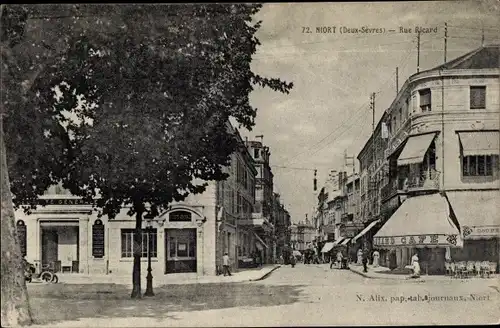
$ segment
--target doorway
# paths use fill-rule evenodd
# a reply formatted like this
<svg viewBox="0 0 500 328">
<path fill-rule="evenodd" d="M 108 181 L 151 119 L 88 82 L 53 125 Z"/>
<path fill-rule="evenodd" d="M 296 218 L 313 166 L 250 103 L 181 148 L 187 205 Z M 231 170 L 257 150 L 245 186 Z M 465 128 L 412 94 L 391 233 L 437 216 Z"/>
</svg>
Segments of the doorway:
<svg viewBox="0 0 500 328">
<path fill-rule="evenodd" d="M 56 272 L 79 272 L 79 227 L 72 223 L 68 223 L 68 225 L 60 225 L 65 223 L 60 223 L 57 226 L 55 222 L 43 222 L 40 229 L 41 237 L 41 262 L 42 268 L 48 268 Z"/>
<path fill-rule="evenodd" d="M 165 261 L 165 274 L 174 273 L 178 273 L 197 272 L 197 265 L 196 250 L 197 252 L 196 228 L 191 228 L 189 229 L 165 229 L 165 248 L 166 254 Z"/>
</svg>

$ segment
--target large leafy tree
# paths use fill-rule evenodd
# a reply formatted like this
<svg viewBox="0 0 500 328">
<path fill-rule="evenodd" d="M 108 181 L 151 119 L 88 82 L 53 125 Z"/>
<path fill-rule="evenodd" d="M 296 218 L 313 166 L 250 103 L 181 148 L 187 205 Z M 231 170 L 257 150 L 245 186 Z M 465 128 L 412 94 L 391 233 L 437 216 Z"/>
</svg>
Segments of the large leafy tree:
<svg viewBox="0 0 500 328">
<path fill-rule="evenodd" d="M 18 127 L 19 115 L 6 117 L 7 146 L 15 161 L 25 165 L 11 165 L 12 189 L 16 203 L 32 203 L 48 184 L 59 181 L 74 194 L 94 203 L 101 213 L 112 218 L 126 205 L 132 205 L 129 214 L 135 216 L 133 285 L 132 298 L 141 297 L 140 270 L 140 249 L 143 213 L 149 211 L 155 214 L 164 209 L 173 201 L 183 200 L 188 194 L 205 191 L 206 181 L 225 179 L 222 167 L 229 163 L 229 156 L 237 147 L 236 140 L 226 127 L 231 117 L 247 129 L 253 128 L 256 111 L 249 103 L 249 94 L 256 85 L 287 93 L 293 86 L 278 79 L 261 77 L 251 71 L 250 63 L 259 43 L 255 35 L 260 25 L 251 21 L 261 6 L 246 4 L 212 5 L 141 5 L 99 6 L 100 17 L 85 17 L 75 23 L 79 28 L 68 28 L 69 36 L 59 45 L 47 44 L 49 48 L 63 49 L 64 53 L 57 61 L 48 66 L 37 76 L 21 109 L 29 108 L 46 125 L 39 125 L 37 130 L 52 157 L 35 165 L 24 158 L 28 155 L 21 150 L 23 132 Z M 31 184 L 39 187 L 27 188 Z"/>
</svg>

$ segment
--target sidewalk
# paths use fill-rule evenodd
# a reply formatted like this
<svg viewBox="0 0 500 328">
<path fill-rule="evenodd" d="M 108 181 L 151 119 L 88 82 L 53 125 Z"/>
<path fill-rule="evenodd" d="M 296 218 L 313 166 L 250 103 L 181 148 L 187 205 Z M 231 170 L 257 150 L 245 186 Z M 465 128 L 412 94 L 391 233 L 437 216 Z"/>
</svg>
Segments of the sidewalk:
<svg viewBox="0 0 500 328">
<path fill-rule="evenodd" d="M 419 281 L 439 281 L 462 280 L 470 280 L 493 281 L 498 281 L 498 275 L 495 275 L 490 278 L 478 278 L 474 277 L 467 279 L 454 279 L 448 276 L 442 275 L 422 275 L 418 278 L 409 279 L 409 274 L 398 274 L 390 273 L 391 270 L 389 268 L 380 266 L 375 268 L 371 265 L 368 265 L 367 270 L 369 272 L 363 272 L 363 266 L 352 263 L 349 266 L 349 270 L 362 276 L 367 278 L 376 279 L 402 280 Z"/>
<path fill-rule="evenodd" d="M 264 265 L 264 267 L 252 269 L 243 269 L 237 272 L 233 272 L 231 276 L 202 276 L 195 273 L 184 273 L 153 276 L 153 286 L 184 284 L 215 283 L 255 281 L 264 279 L 281 265 Z M 60 284 L 104 284 L 102 283 L 132 286 L 132 275 L 119 275 L 111 274 L 107 275 L 89 274 L 58 274 Z M 144 285 L 147 272 L 141 272 Z"/>
</svg>

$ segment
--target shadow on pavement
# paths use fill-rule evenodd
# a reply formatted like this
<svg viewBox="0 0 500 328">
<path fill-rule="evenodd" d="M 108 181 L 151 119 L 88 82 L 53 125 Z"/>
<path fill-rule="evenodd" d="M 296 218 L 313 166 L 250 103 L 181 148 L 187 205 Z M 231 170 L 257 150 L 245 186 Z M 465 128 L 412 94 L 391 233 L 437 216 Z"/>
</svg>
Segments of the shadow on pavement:
<svg viewBox="0 0 500 328">
<path fill-rule="evenodd" d="M 302 286 L 291 286 L 287 285 L 273 286 L 245 283 L 214 283 L 211 284 L 171 285 L 153 288 L 156 296 L 139 300 L 130 299 L 131 290 L 124 286 L 112 284 L 76 285 L 68 285 L 64 284 L 29 286 L 30 302 L 34 319 L 36 324 L 48 324 L 68 320 L 75 320 L 88 317 L 102 318 L 127 317 L 148 317 L 162 319 L 169 318 L 176 320 L 174 316 L 168 314 L 172 312 L 183 312 L 238 307 L 264 307 L 296 303 L 301 297 Z"/>
</svg>

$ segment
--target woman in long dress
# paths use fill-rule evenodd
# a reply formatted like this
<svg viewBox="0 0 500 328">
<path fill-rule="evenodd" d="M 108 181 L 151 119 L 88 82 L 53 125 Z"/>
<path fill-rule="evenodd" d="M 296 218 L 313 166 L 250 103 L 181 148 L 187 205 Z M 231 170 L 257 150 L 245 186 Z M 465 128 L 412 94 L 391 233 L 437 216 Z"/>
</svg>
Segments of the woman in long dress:
<svg viewBox="0 0 500 328">
<path fill-rule="evenodd" d="M 373 267 L 378 267 L 379 265 L 380 254 L 376 249 L 373 253 Z"/>
<path fill-rule="evenodd" d="M 420 275 L 420 270 L 419 259 L 417 253 L 416 253 L 412 256 L 411 261 L 413 269 L 413 277 L 419 277 Z"/>
</svg>

